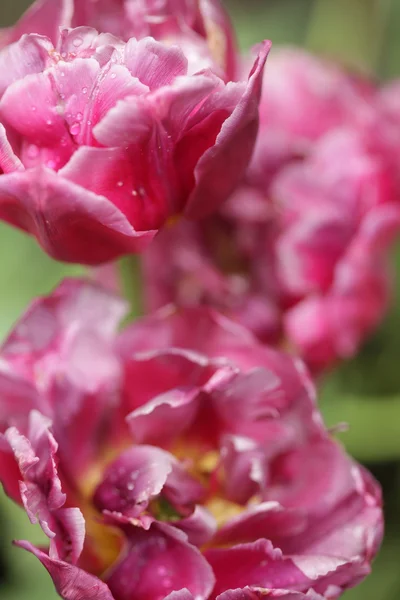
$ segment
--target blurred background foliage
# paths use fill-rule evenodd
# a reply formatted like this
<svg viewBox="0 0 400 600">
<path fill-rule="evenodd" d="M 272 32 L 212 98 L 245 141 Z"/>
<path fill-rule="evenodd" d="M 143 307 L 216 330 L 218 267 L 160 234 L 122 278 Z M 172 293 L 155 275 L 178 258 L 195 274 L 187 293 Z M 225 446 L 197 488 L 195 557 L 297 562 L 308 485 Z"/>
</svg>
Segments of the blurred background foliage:
<svg viewBox="0 0 400 600">
<path fill-rule="evenodd" d="M 320 385 L 322 407 L 329 427 L 343 421 L 349 424 L 348 431 L 339 435 L 351 453 L 369 467 L 383 484 L 387 527 L 385 541 L 370 577 L 361 586 L 344 594 L 345 600 L 398 600 L 400 596 L 400 571 L 398 565 L 400 553 L 400 366 L 400 276 L 394 284 L 393 306 L 381 328 L 366 344 L 359 356 L 326 377 Z M 339 60 L 351 68 L 360 69 L 379 80 L 400 77 L 400 0 L 225 0 L 236 26 L 240 44 L 244 49 L 264 38 L 270 38 L 275 45 L 288 44 L 308 47 Z M 0 223 L 0 339 L 4 337 L 14 321 L 35 296 L 49 292 L 62 277 L 82 272 L 80 268 L 55 263 L 38 248 L 35 242 L 17 231 Z M 39 544 L 44 541 L 37 527 L 30 525 L 25 514 L 0 493 L 0 597 L 5 600 L 52 600 L 57 598 L 46 572 L 33 557 L 11 546 L 12 539 L 25 538 Z M 0 26 L 12 24 L 29 4 L 29 0 L 0 0 Z M 400 273 L 400 246 L 393 256 L 394 271 Z"/>
</svg>

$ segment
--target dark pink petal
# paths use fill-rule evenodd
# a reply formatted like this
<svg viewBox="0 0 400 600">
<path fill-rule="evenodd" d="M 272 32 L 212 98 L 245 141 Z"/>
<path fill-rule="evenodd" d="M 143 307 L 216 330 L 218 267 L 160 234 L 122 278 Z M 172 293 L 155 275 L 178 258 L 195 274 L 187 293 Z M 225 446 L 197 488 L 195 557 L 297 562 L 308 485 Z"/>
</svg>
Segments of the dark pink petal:
<svg viewBox="0 0 400 600">
<path fill-rule="evenodd" d="M 240 180 L 251 156 L 258 128 L 258 104 L 261 92 L 262 76 L 264 66 L 270 47 L 270 43 L 265 42 L 252 70 L 246 90 L 232 113 L 223 124 L 214 145 L 206 151 L 199 161 L 195 169 L 195 176 L 196 186 L 186 206 L 185 213 L 189 218 L 197 218 L 205 215 L 227 198 Z M 221 173 L 227 173 L 230 172 L 230 176 L 221 177 Z M 203 199 L 207 197 L 207 203 Z M 231 166 L 235 166 L 234 171 Z"/>
<path fill-rule="evenodd" d="M 60 260 L 93 264 L 109 260 L 127 252 L 134 251 L 155 235 L 150 231 L 141 232 L 135 231 L 123 214 L 106 198 L 95 194 L 57 175 L 48 169 L 39 168 L 22 173 L 13 173 L 0 177 L 0 217 L 8 222 L 33 234 L 48 253 Z"/>
<path fill-rule="evenodd" d="M 185 588 L 196 598 L 200 600 L 206 600 L 211 592 L 214 582 L 212 570 L 198 549 L 188 543 L 184 534 L 176 529 L 166 525 L 153 525 L 148 532 L 137 528 L 132 528 L 129 533 L 129 542 L 125 554 L 114 568 L 107 578 L 107 583 L 117 600 L 157 600 L 162 599 L 172 592 L 181 590 Z"/>
<path fill-rule="evenodd" d="M 253 586 L 265 588 L 305 591 L 311 586 L 311 578 L 304 573 L 290 558 L 285 558 L 279 550 L 274 548 L 269 541 L 261 539 L 251 544 L 245 544 L 226 549 L 211 549 L 205 551 L 205 555 L 214 572 L 216 579 L 216 584 L 212 594 L 214 598 L 225 590 Z"/>
<path fill-rule="evenodd" d="M 27 541 L 17 541 L 16 545 L 34 554 L 48 571 L 52 579 L 58 594 L 65 600 L 115 600 L 106 584 L 96 577 L 85 571 L 77 567 L 57 559 L 51 558 L 45 553 L 35 547 Z"/>
<path fill-rule="evenodd" d="M 127 417 L 133 432 L 138 434 L 141 443 L 153 441 L 164 443 L 171 439 L 175 427 L 176 436 L 185 427 L 189 425 L 197 408 L 196 395 L 199 391 L 210 379 L 215 372 L 215 366 L 202 356 L 195 353 L 177 349 L 162 350 L 153 352 L 134 353 L 138 350 L 136 345 L 131 346 L 132 356 L 125 357 L 125 380 L 123 418 Z M 169 413 L 170 424 L 165 423 L 165 431 L 160 431 L 160 424 L 158 419 L 160 409 L 164 413 Z M 155 439 L 159 433 L 163 437 Z M 155 428 L 153 436 L 152 429 L 153 424 Z M 177 419 L 182 419 L 181 425 Z M 165 405 L 164 409 L 160 408 Z"/>
<path fill-rule="evenodd" d="M 265 538 L 271 541 L 275 547 L 280 547 L 282 539 L 294 537 L 308 525 L 308 520 L 302 511 L 286 510 L 276 502 L 265 502 L 248 509 L 238 516 L 231 519 L 219 529 L 213 539 L 212 544 L 216 546 L 227 546 L 246 543 L 253 542 L 261 538 Z"/>
<path fill-rule="evenodd" d="M 195 546 L 200 547 L 211 541 L 217 529 L 217 524 L 214 518 L 204 507 L 197 505 L 192 515 L 184 519 L 178 521 L 174 521 L 173 526 L 181 530 L 187 535 L 189 543 Z"/>
<path fill-rule="evenodd" d="M 255 441 L 250 438 L 230 435 L 225 435 L 221 445 L 221 465 L 224 475 L 224 493 L 230 501 L 245 505 L 252 497 L 263 492 L 268 484 L 269 478 L 269 460 L 264 451 Z"/>
<path fill-rule="evenodd" d="M 195 388 L 186 390 L 176 389 L 169 391 L 157 396 L 152 400 L 135 410 L 127 416 L 127 422 L 131 433 L 136 443 L 157 443 L 162 446 L 167 446 L 170 441 L 181 433 L 193 422 L 199 407 L 199 398 L 198 400 L 199 388 Z"/>
</svg>

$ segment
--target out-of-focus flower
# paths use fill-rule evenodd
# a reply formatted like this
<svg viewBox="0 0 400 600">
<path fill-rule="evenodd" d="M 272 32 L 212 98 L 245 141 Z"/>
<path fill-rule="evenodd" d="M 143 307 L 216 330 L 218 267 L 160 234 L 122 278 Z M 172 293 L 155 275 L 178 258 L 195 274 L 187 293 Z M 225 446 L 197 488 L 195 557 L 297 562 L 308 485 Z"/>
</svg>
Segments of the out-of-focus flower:
<svg viewBox="0 0 400 600">
<path fill-rule="evenodd" d="M 122 302 L 97 287 L 73 279 L 64 283 L 50 296 L 35 302 L 5 342 L 0 354 L 0 476 L 7 493 L 24 506 L 32 522 L 38 522 L 50 539 L 50 551 L 40 550 L 23 540 L 16 544 L 34 553 L 48 570 L 61 597 L 67 600 L 160 600 L 278 598 L 289 600 L 332 600 L 366 576 L 383 534 L 379 486 L 364 469 L 351 460 L 326 431 L 315 403 L 313 386 L 300 362 L 260 344 L 247 331 L 206 308 L 177 311 L 171 307 L 137 322 L 118 335 L 116 329 L 125 309 Z"/>
<path fill-rule="evenodd" d="M 315 372 L 329 366 L 337 360 L 351 357 L 385 314 L 390 296 L 390 277 L 388 271 L 388 247 L 400 225 L 399 187 L 391 153 L 377 124 L 384 119 L 377 91 L 333 66 L 301 52 L 284 51 L 272 56 L 260 103 L 261 125 L 254 155 L 245 180 L 218 213 L 201 223 L 182 223 L 164 230 L 144 257 L 147 305 L 151 311 L 171 301 L 184 305 L 204 304 L 213 306 L 233 316 L 248 327 L 263 341 L 287 345 L 297 351 Z"/>
<path fill-rule="evenodd" d="M 258 105 L 263 67 L 269 48 L 268 42 L 263 45 L 247 82 L 224 82 L 210 70 L 188 76 L 188 61 L 180 49 L 148 38 L 137 41 L 134 37 L 126 44 L 107 34 L 98 34 L 93 28 L 63 30 L 57 49 L 46 37 L 27 35 L 2 50 L 0 57 L 0 218 L 34 235 L 49 254 L 63 261 L 97 264 L 140 249 L 169 218 L 183 212 L 191 219 L 213 211 L 232 192 L 246 167 L 251 155 L 258 127 Z"/>
<path fill-rule="evenodd" d="M 85 26 L 93 27 L 102 33 L 110 33 L 126 41 L 132 37 L 141 38 L 150 36 L 163 41 L 180 45 L 193 64 L 203 67 L 217 68 L 223 77 L 229 80 L 235 79 L 236 69 L 236 44 L 234 32 L 228 16 L 218 0 L 36 0 L 29 9 L 14 26 L 0 31 L 0 48 L 16 41 L 24 34 L 34 33 L 44 35 L 50 38 L 55 46 L 58 41 L 59 28 Z"/>
</svg>

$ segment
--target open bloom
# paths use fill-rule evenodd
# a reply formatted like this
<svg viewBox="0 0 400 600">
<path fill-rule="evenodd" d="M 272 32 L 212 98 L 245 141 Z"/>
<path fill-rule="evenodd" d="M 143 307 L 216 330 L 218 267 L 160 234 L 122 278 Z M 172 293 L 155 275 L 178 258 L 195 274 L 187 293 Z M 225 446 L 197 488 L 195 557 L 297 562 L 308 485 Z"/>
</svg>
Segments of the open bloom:
<svg viewBox="0 0 400 600">
<path fill-rule="evenodd" d="M 63 31 L 56 49 L 48 38 L 35 35 L 26 35 L 0 52 L 0 218 L 34 235 L 49 254 L 60 260 L 90 264 L 96 264 L 140 249 L 171 216 L 184 212 L 190 219 L 211 212 L 231 193 L 250 159 L 258 126 L 258 104 L 263 67 L 269 47 L 267 42 L 262 48 L 247 82 L 225 83 L 209 70 L 188 76 L 188 61 L 180 49 L 146 38 L 139 41 L 133 38 L 126 44 L 107 34 L 99 34 L 89 27 Z"/>
<path fill-rule="evenodd" d="M 131 37 L 142 38 L 148 36 L 171 43 L 179 44 L 195 63 L 204 67 L 211 66 L 220 70 L 222 76 L 230 80 L 235 78 L 236 68 L 236 44 L 234 32 L 227 14 L 218 0 L 36 0 L 15 26 L 0 31 L 0 48 L 18 40 L 23 34 L 32 33 L 40 34 L 50 38 L 54 45 L 57 45 L 59 29 L 67 27 L 90 26 L 102 33 L 111 33 L 127 42 Z"/>
<path fill-rule="evenodd" d="M 367 574 L 383 534 L 380 489 L 369 473 L 350 459 L 326 431 L 315 404 L 314 391 L 301 362 L 261 345 L 245 330 L 208 309 L 166 310 L 138 321 L 118 335 L 117 326 L 125 311 L 124 304 L 103 290 L 75 279 L 63 283 L 51 296 L 36 301 L 6 340 L 0 354 L 0 476 L 8 496 L 23 504 L 32 522 L 38 522 L 51 541 L 47 552 L 23 540 L 17 544 L 35 554 L 49 572 L 60 596 L 66 600 L 174 600 L 205 599 L 237 600 L 267 597 L 289 600 L 318 600 L 338 598 L 343 590 L 358 583 Z"/>
<path fill-rule="evenodd" d="M 393 157 L 380 142 L 382 113 L 373 90 L 334 67 L 307 55 L 285 51 L 272 57 L 260 104 L 260 130 L 253 158 L 244 181 L 217 213 L 201 223 L 182 222 L 162 232 L 144 257 L 147 305 L 151 311 L 169 302 L 185 305 L 207 304 L 222 310 L 250 328 L 263 341 L 287 345 L 299 353 L 315 372 L 329 366 L 337 360 L 353 356 L 369 333 L 378 325 L 386 311 L 390 295 L 388 248 L 400 225 L 399 187 Z"/>
</svg>

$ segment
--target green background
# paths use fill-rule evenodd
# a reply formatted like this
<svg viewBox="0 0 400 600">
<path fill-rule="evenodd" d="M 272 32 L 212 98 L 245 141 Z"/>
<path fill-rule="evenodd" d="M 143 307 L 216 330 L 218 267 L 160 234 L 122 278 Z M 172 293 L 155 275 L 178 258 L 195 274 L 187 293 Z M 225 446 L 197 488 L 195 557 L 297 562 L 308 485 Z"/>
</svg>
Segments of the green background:
<svg viewBox="0 0 400 600">
<path fill-rule="evenodd" d="M 351 425 L 349 431 L 341 436 L 349 451 L 370 468 L 382 483 L 385 497 L 386 531 L 385 542 L 370 577 L 360 586 L 344 595 L 345 600 L 398 600 L 400 596 L 400 513 L 400 283 L 395 283 L 393 307 L 380 330 L 366 345 L 358 357 L 327 377 L 321 384 L 321 403 L 329 426 L 345 420 Z M 253 0 L 232 0 L 226 2 L 237 27 L 240 44 L 245 48 L 263 38 L 270 38 L 276 47 L 281 44 L 305 45 L 333 56 L 353 67 L 359 68 L 382 80 L 400 76 L 400 0 Z M 16 319 L 32 298 L 50 291 L 64 275 L 80 273 L 80 268 L 61 265 L 49 259 L 30 238 L 0 223 L 0 337 L 4 337 Z M 0 559 L 6 562 L 6 580 L 0 583 L 0 597 L 5 600 L 51 600 L 57 598 L 46 572 L 32 556 L 11 546 L 11 539 L 25 538 L 38 543 L 43 540 L 38 528 L 30 525 L 25 514 L 2 496 L 0 491 Z M 0 25 L 10 25 L 30 2 L 25 0 L 0 0 Z M 400 251 L 396 250 L 393 257 L 394 268 L 398 273 L 400 266 Z"/>
</svg>

